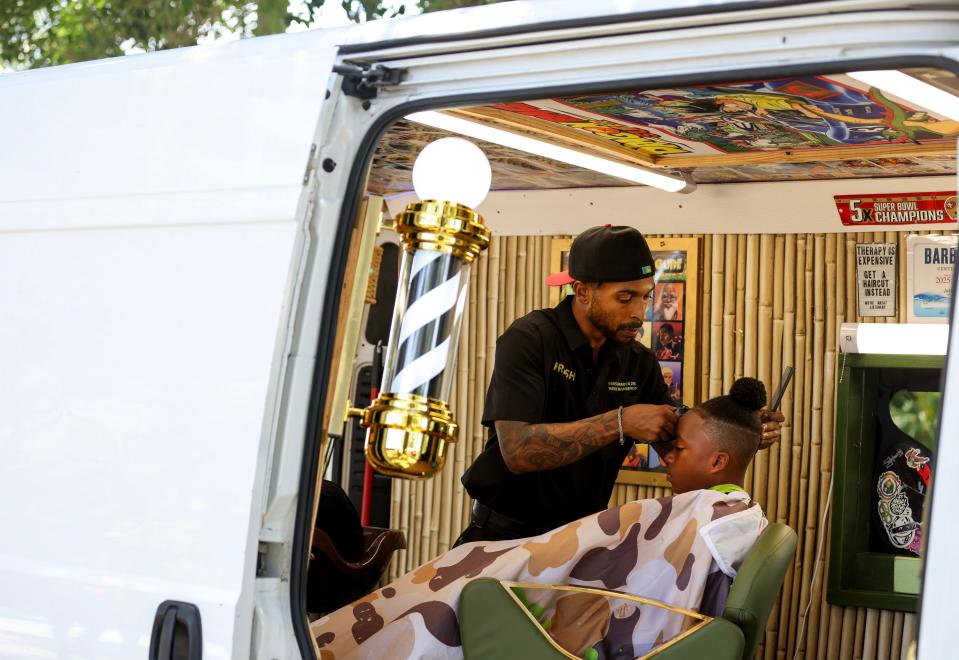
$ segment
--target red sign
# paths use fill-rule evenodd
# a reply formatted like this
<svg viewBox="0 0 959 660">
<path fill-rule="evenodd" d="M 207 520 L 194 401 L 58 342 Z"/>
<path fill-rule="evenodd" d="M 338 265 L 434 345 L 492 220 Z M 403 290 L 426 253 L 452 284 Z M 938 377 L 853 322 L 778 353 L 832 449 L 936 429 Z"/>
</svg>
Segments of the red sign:
<svg viewBox="0 0 959 660">
<path fill-rule="evenodd" d="M 957 213 L 957 194 L 953 192 L 912 193 L 885 195 L 838 195 L 834 197 L 842 224 L 848 226 L 916 225 L 956 223 Z"/>
</svg>

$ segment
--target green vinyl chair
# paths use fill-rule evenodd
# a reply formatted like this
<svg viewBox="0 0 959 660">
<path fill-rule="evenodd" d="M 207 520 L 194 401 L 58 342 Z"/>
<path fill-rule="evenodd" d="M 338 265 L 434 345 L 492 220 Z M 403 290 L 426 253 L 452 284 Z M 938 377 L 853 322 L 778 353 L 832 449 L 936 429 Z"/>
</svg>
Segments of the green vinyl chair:
<svg viewBox="0 0 959 660">
<path fill-rule="evenodd" d="M 733 623 L 744 633 L 745 645 L 742 660 L 752 660 L 759 642 L 763 636 L 770 613 L 779 596 L 786 573 L 795 555 L 797 546 L 797 535 L 789 526 L 779 523 L 770 523 L 763 532 L 743 562 L 732 585 L 723 614 L 724 619 Z"/>
<path fill-rule="evenodd" d="M 786 572 L 796 552 L 797 538 L 792 528 L 782 524 L 769 524 L 761 535 L 741 566 L 731 588 L 722 618 L 702 617 L 687 633 L 645 655 L 661 660 L 708 657 L 712 660 L 752 660 L 772 608 L 778 597 Z M 541 660 L 577 657 L 560 648 L 544 631 L 533 615 L 510 590 L 511 585 L 491 578 L 481 578 L 471 582 L 464 588 L 459 601 L 459 623 L 464 654 L 467 660 L 483 660 L 515 657 L 527 660 Z M 596 589 L 564 587 L 570 589 L 614 596 L 619 594 Z"/>
</svg>

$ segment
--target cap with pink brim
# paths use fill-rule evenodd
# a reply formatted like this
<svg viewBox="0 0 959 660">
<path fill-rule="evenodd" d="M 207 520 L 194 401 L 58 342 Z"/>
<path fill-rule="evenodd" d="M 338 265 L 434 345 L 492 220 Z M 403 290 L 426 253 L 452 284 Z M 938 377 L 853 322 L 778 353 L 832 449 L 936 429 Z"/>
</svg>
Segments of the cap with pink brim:
<svg viewBox="0 0 959 660">
<path fill-rule="evenodd" d="M 651 251 L 641 232 L 631 227 L 606 225 L 589 228 L 579 234 L 570 247 L 567 270 L 549 275 L 545 280 L 546 286 L 565 286 L 577 281 L 590 282 L 626 282 L 654 276 L 655 264 Z"/>
<path fill-rule="evenodd" d="M 568 271 L 562 271 L 550 275 L 545 278 L 545 284 L 548 286 L 562 286 L 571 284 L 576 280 L 569 275 Z"/>
</svg>

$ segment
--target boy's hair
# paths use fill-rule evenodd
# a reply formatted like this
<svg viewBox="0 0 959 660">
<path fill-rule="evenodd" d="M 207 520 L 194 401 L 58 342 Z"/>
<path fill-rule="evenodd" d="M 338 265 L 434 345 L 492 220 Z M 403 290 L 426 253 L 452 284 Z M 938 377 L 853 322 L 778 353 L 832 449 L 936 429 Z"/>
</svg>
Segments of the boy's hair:
<svg viewBox="0 0 959 660">
<path fill-rule="evenodd" d="M 761 437 L 762 425 L 758 412 L 767 402 L 765 386 L 755 378 L 740 378 L 735 381 L 730 390 L 729 394 L 712 398 L 698 405 L 695 409 L 704 419 L 708 434 L 716 444 L 718 449 L 728 452 L 736 466 L 745 469 L 758 449 Z"/>
</svg>

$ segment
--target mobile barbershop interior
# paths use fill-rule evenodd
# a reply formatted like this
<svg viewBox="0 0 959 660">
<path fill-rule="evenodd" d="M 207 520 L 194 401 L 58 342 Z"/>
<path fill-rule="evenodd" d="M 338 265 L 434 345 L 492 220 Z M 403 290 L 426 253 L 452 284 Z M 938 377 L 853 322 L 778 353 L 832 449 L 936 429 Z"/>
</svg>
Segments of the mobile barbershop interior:
<svg viewBox="0 0 959 660">
<path fill-rule="evenodd" d="M 727 392 L 735 378 L 753 375 L 774 391 L 786 366 L 795 370 L 780 407 L 787 417 L 779 442 L 757 454 L 744 483 L 771 523 L 787 524 L 799 538 L 756 652 L 756 658 L 905 658 L 915 637 L 922 535 L 921 512 L 935 440 L 956 241 L 956 138 L 959 134 L 959 80 L 949 71 L 919 68 L 890 72 L 851 72 L 659 89 L 633 89 L 549 99 L 528 99 L 418 113 L 393 124 L 383 135 L 370 166 L 365 202 L 354 232 L 349 265 L 357 275 L 344 289 L 337 345 L 340 355 L 323 428 L 328 429 L 321 474 L 347 491 L 366 527 L 395 530 L 377 537 L 382 548 L 376 574 L 340 576 L 348 583 L 366 581 L 361 594 L 446 552 L 469 521 L 471 502 L 459 479 L 487 442 L 481 419 L 497 338 L 517 317 L 558 303 L 561 291 L 544 285 L 547 275 L 564 269 L 571 238 L 588 227 L 607 223 L 633 225 L 646 235 L 657 261 L 655 296 L 640 340 L 655 352 L 675 398 L 689 405 Z M 420 198 L 413 193 L 413 161 L 428 144 L 448 136 L 465 137 L 481 148 L 492 166 L 490 193 L 477 209 L 493 236 L 471 264 L 459 331 L 444 377 L 459 438 L 445 445 L 445 464 L 423 479 L 364 474 L 367 430 L 355 413 L 370 404 L 389 380 L 390 327 L 405 297 L 401 242 L 392 220 Z M 667 495 L 669 490 L 656 454 L 640 445 L 621 470 L 609 506 Z M 897 495 L 907 486 L 888 474 L 908 457 L 891 453 L 883 420 L 888 418 L 916 443 L 908 465 L 916 474 L 908 503 Z M 896 324 L 873 343 L 868 324 Z M 322 571 L 355 569 L 344 565 L 311 566 L 311 580 Z M 332 549 L 314 535 L 314 555 Z"/>
</svg>

